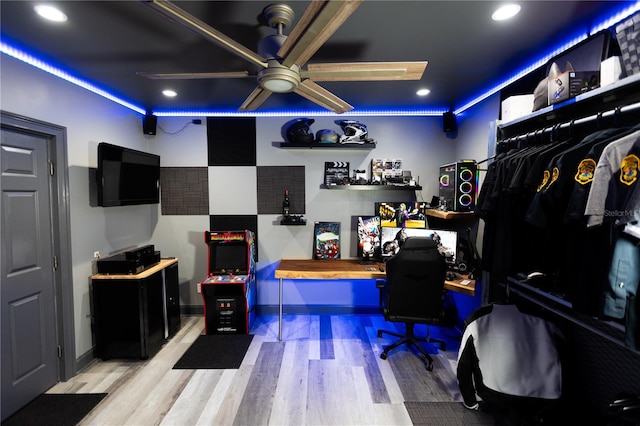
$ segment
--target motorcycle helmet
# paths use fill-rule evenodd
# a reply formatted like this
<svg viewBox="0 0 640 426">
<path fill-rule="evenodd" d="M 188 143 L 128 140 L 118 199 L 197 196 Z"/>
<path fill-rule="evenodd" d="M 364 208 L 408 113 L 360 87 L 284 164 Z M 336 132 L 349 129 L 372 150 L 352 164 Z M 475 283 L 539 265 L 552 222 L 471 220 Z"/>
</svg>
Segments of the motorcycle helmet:
<svg viewBox="0 0 640 426">
<path fill-rule="evenodd" d="M 368 131 L 366 125 L 358 121 L 350 120 L 336 120 L 335 123 L 339 125 L 342 129 L 344 134 L 340 136 L 339 141 L 341 143 L 356 143 L 361 144 L 372 141 L 368 137 Z"/>
<path fill-rule="evenodd" d="M 316 143 L 337 143 L 339 139 L 339 136 L 337 132 L 333 130 L 329 129 L 322 129 L 316 132 Z"/>
<path fill-rule="evenodd" d="M 285 141 L 291 143 L 298 143 L 311 144 L 314 140 L 314 136 L 310 129 L 310 125 L 314 123 L 315 119 L 303 118 L 297 118 L 285 123 L 282 128 L 282 135 Z"/>
</svg>

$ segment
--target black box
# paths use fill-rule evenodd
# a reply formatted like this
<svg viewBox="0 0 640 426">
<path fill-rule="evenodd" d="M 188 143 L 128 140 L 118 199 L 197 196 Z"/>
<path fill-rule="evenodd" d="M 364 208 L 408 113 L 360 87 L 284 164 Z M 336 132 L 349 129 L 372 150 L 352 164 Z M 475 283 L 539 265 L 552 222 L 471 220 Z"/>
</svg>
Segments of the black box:
<svg viewBox="0 0 640 426">
<path fill-rule="evenodd" d="M 324 177 L 324 185 L 338 185 L 349 184 L 349 162 L 325 162 Z"/>
<path fill-rule="evenodd" d="M 554 78 L 549 78 L 548 83 L 548 101 L 549 105 L 561 102 L 599 87 L 600 83 L 600 71 L 567 71 Z"/>
</svg>

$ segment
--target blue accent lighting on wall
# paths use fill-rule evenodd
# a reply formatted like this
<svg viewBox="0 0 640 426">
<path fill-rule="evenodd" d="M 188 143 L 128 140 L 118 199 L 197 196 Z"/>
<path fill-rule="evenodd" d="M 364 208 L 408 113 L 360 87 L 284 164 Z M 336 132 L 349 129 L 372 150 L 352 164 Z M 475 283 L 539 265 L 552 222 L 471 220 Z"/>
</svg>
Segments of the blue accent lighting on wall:
<svg viewBox="0 0 640 426">
<path fill-rule="evenodd" d="M 567 42 L 550 50 L 548 53 L 505 80 L 490 88 L 453 110 L 454 114 L 457 115 L 495 94 L 507 86 L 547 63 L 549 59 L 581 42 L 589 36 L 603 29 L 609 28 L 627 17 L 640 10 L 640 1 L 636 1 L 612 16 L 608 17 L 585 33 L 580 34 Z M 74 76 L 69 72 L 52 65 L 25 51 L 4 41 L 0 41 L 0 52 L 44 71 L 128 108 L 142 115 L 148 113 L 145 109 L 110 93 L 92 84 Z M 240 112 L 231 110 L 194 111 L 184 110 L 151 111 L 155 116 L 188 116 L 269 117 L 311 115 L 318 116 L 333 116 L 338 114 L 327 111 L 262 111 Z M 388 109 L 354 110 L 339 116 L 441 116 L 449 108 L 437 108 L 433 109 Z"/>
</svg>

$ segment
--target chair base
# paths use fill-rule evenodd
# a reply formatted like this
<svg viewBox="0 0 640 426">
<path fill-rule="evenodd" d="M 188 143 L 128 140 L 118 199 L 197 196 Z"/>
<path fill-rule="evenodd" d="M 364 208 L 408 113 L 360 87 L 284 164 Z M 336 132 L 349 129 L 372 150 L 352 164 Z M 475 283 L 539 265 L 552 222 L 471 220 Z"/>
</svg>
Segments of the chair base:
<svg viewBox="0 0 640 426">
<path fill-rule="evenodd" d="M 377 332 L 378 338 L 381 338 L 383 333 L 391 335 L 401 339 L 385 347 L 380 355 L 381 359 L 386 360 L 389 352 L 394 349 L 402 345 L 406 344 L 409 348 L 413 346 L 423 355 L 426 361 L 426 367 L 428 371 L 433 371 L 433 360 L 429 353 L 417 342 L 434 343 L 438 343 L 440 347 L 440 350 L 446 350 L 446 345 L 444 341 L 439 339 L 432 339 L 429 337 L 424 338 L 415 336 L 414 331 L 415 323 L 406 323 L 406 334 L 402 334 L 386 330 L 378 330 Z"/>
</svg>

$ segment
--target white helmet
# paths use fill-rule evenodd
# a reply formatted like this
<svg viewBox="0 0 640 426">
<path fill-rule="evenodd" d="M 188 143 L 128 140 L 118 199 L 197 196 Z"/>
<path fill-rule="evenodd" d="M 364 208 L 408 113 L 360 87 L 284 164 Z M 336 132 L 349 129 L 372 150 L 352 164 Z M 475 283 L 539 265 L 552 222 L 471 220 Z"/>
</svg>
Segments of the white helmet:
<svg viewBox="0 0 640 426">
<path fill-rule="evenodd" d="M 358 121 L 350 120 L 336 120 L 335 123 L 339 125 L 342 129 L 344 133 L 339 139 L 339 143 L 345 144 L 346 143 L 353 143 L 362 144 L 366 142 L 372 142 L 372 139 L 368 138 L 368 131 L 366 125 Z"/>
</svg>

